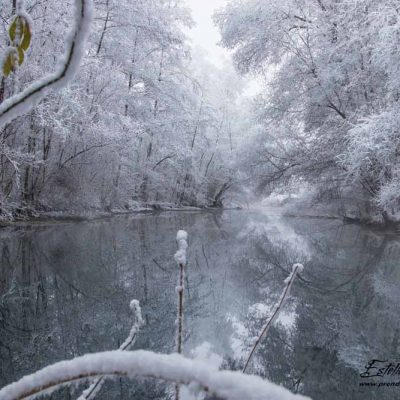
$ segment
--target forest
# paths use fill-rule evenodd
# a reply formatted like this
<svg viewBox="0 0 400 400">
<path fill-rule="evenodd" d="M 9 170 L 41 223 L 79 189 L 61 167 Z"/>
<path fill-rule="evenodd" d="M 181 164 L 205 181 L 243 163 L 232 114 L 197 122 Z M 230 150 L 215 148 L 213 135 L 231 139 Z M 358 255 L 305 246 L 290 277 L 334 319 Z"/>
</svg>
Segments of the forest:
<svg viewBox="0 0 400 400">
<path fill-rule="evenodd" d="M 4 124 L 0 133 L 0 207 L 2 220 L 29 217 L 47 213 L 78 214 L 132 210 L 159 205 L 205 207 L 242 206 L 273 194 L 296 194 L 308 205 L 322 204 L 338 215 L 373 221 L 393 221 L 398 217 L 399 82 L 398 38 L 399 32 L 399 8 L 397 0 L 365 1 L 282 0 L 278 3 L 258 0 L 231 2 L 215 12 L 214 19 L 221 33 L 221 44 L 231 52 L 233 63 L 218 68 L 192 49 L 186 33 L 193 23 L 188 6 L 183 1 L 147 0 L 112 2 L 95 0 L 95 15 L 82 63 L 73 81 L 59 92 L 53 92 L 28 113 Z M 5 101 L 56 68 L 63 51 L 64 38 L 72 13 L 69 2 L 27 1 L 26 12 L 31 22 L 32 39 L 22 64 L 18 63 L 0 79 L 0 102 Z M 2 9 L 2 39 L 3 67 L 11 44 L 7 32 L 20 2 L 10 0 Z M 243 95 L 246 79 L 256 79 L 259 90 L 253 97 Z"/>
<path fill-rule="evenodd" d="M 396 358 L 400 347 L 399 293 L 400 149 L 400 0 L 204 0 L 204 11 L 196 0 L 1 0 L 0 71 L 0 400 L 26 400 L 45 396 L 57 400 L 131 399 L 188 400 L 366 400 L 391 400 L 398 397 L 400 365 Z M 194 30 L 206 20 L 205 30 Z"/>
<path fill-rule="evenodd" d="M 294 0 L 275 2 L 257 0 L 232 2 L 216 14 L 215 19 L 221 31 L 223 45 L 233 50 L 233 56 L 237 69 L 243 73 L 253 73 L 262 76 L 263 89 L 253 108 L 253 114 L 261 126 L 261 132 L 247 145 L 252 162 L 242 163 L 257 176 L 253 183 L 261 191 L 284 185 L 306 186 L 314 201 L 333 205 L 339 214 L 365 219 L 388 222 L 397 219 L 399 210 L 399 94 L 400 85 L 398 49 L 399 27 L 399 4 L 397 0 L 369 1 Z"/>
<path fill-rule="evenodd" d="M 192 23 L 189 10 L 182 2 L 162 1 L 107 1 L 95 2 L 96 14 L 82 64 L 74 81 L 59 93 L 53 93 L 28 114 L 14 120 L 1 129 L 1 161 L 0 204 L 3 218 L 52 211 L 71 213 L 135 209 L 141 204 L 168 203 L 175 205 L 204 206 L 220 205 L 224 194 L 237 179 L 234 165 L 241 131 L 247 122 L 237 114 L 241 83 L 233 69 L 224 72 L 192 56 L 184 32 Z M 63 40 L 71 15 L 71 5 L 67 3 L 33 1 L 26 4 L 26 11 L 32 20 L 34 34 L 25 62 L 1 80 L 1 101 L 7 99 L 30 83 L 54 69 L 63 50 Z M 7 32 L 9 22 L 16 11 L 10 2 L 2 19 L 3 32 Z M 3 53 L 7 42 L 2 40 Z"/>
</svg>

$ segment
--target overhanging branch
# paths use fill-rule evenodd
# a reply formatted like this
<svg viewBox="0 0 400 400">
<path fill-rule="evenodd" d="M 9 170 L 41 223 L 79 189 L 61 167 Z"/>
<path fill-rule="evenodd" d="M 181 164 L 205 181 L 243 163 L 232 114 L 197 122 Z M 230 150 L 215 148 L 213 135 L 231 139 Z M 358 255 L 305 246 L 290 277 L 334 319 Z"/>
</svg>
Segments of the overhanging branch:
<svg viewBox="0 0 400 400">
<path fill-rule="evenodd" d="M 49 91 L 54 89 L 58 90 L 66 86 L 74 77 L 78 69 L 85 52 L 85 48 L 92 18 L 92 0 L 75 0 L 75 21 L 74 25 L 66 39 L 66 49 L 65 54 L 59 68 L 55 73 L 51 74 L 32 84 L 29 87 L 5 101 L 0 106 L 0 127 L 2 127 L 16 118 L 26 114 L 48 95 Z"/>
</svg>

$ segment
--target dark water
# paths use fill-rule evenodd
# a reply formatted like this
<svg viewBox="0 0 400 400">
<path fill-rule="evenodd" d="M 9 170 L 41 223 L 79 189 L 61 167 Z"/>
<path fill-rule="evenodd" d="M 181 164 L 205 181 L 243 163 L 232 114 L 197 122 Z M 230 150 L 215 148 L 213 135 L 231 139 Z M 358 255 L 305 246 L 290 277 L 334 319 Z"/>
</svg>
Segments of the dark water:
<svg viewBox="0 0 400 400">
<path fill-rule="evenodd" d="M 400 399 L 400 387 L 360 386 L 362 382 L 400 382 L 400 376 L 364 379 L 359 376 L 368 361 L 374 358 L 394 362 L 399 360 L 400 336 L 399 302 L 400 298 L 399 237 L 370 231 L 354 225 L 344 225 L 338 220 L 295 218 L 279 218 L 272 212 L 226 211 L 222 213 L 171 213 L 113 218 L 99 221 L 6 229 L 0 230 L 0 387 L 53 362 L 91 352 L 116 349 L 128 334 L 132 319 L 128 305 L 132 298 L 140 300 L 146 322 L 134 347 L 163 352 L 173 352 L 176 311 L 177 268 L 173 259 L 176 231 L 183 228 L 189 232 L 189 259 L 185 296 L 185 354 L 230 368 L 240 368 L 249 346 L 281 292 L 290 266 L 295 262 L 304 262 L 305 270 L 295 284 L 284 312 L 260 348 L 250 370 L 288 388 L 318 399 Z M 166 399 L 169 390 L 163 383 L 133 382 L 123 379 L 107 383 L 97 399 Z M 52 395 L 53 399 L 77 398 L 82 387 L 70 392 L 65 388 Z"/>
</svg>

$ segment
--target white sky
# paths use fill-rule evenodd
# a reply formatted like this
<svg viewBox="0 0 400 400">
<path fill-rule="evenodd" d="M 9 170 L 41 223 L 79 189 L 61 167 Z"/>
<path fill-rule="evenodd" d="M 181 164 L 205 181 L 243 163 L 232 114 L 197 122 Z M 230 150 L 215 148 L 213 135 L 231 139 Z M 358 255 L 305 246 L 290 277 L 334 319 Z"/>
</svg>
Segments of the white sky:
<svg viewBox="0 0 400 400">
<path fill-rule="evenodd" d="M 208 54 L 208 60 L 220 67 L 223 65 L 225 60 L 229 60 L 230 58 L 228 51 L 217 45 L 221 38 L 218 29 L 213 25 L 212 16 L 215 10 L 224 6 L 227 2 L 227 0 L 186 0 L 186 4 L 192 9 L 192 16 L 196 24 L 194 28 L 189 31 L 189 36 L 192 40 L 194 46 L 200 46 L 206 50 Z"/>
<path fill-rule="evenodd" d="M 228 0 L 186 0 L 186 4 L 192 11 L 192 17 L 196 25 L 196 26 L 188 31 L 188 35 L 191 39 L 194 47 L 199 46 L 206 50 L 207 59 L 221 69 L 227 62 L 231 62 L 231 57 L 229 51 L 217 45 L 221 38 L 218 28 L 213 24 L 212 16 L 215 10 L 220 8 L 227 4 Z M 248 77 L 247 83 L 244 95 L 252 96 L 259 92 L 260 87 L 256 80 L 253 78 Z"/>
</svg>

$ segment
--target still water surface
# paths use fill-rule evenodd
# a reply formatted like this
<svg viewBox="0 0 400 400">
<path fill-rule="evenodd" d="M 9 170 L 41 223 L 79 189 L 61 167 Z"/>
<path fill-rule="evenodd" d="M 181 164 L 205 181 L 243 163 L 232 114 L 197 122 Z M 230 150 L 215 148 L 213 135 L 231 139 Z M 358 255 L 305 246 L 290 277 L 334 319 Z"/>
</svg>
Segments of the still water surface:
<svg viewBox="0 0 400 400">
<path fill-rule="evenodd" d="M 400 387 L 360 387 L 361 382 L 400 382 L 400 375 L 388 378 L 359 378 L 366 363 L 373 358 L 395 362 L 399 360 L 400 340 L 399 302 L 400 298 L 399 236 L 374 232 L 355 225 L 346 225 L 337 220 L 281 217 L 273 211 L 233 211 L 190 213 L 183 212 L 125 216 L 87 222 L 0 229 L 0 387 L 53 362 L 92 352 L 116 349 L 128 334 L 132 319 L 128 304 L 134 298 L 140 300 L 146 325 L 142 330 L 135 347 L 161 352 L 173 352 L 176 311 L 176 287 L 178 271 L 173 258 L 176 247 L 175 236 L 179 228 L 189 232 L 189 255 L 185 296 L 185 354 L 227 368 L 240 368 L 250 345 L 279 297 L 292 263 L 301 262 L 306 268 L 294 285 L 284 311 L 260 348 L 250 371 L 315 399 L 400 399 Z M 166 399 L 170 389 L 162 383 L 121 380 L 106 383 L 97 399 Z M 65 388 L 52 395 L 52 399 L 72 399 L 78 397 L 82 386 L 72 392 Z"/>
</svg>

